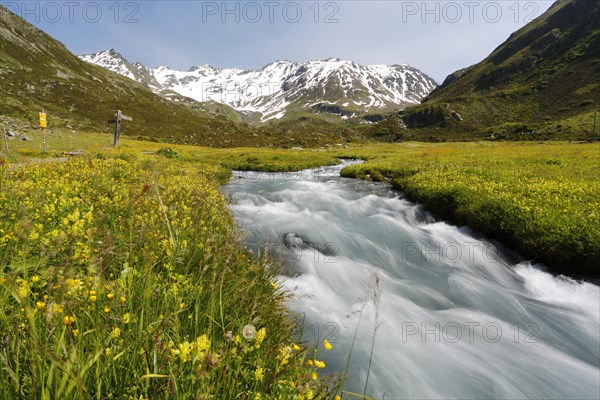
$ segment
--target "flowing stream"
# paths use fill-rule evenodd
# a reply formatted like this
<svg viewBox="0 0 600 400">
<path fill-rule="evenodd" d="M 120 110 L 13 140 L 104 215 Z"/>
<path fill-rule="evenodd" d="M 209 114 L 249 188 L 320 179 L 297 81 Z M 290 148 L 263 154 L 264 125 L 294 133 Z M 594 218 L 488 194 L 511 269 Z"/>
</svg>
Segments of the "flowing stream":
<svg viewBox="0 0 600 400">
<path fill-rule="evenodd" d="M 467 228 L 436 221 L 419 206 L 404 199 L 402 193 L 392 190 L 384 184 L 341 178 L 338 173 L 343 165 L 287 174 L 234 172 L 234 177 L 224 190 L 232 196 L 231 208 L 239 224 L 246 233 L 245 242 L 248 247 L 265 251 L 284 260 L 279 286 L 293 294 L 286 306 L 303 320 L 302 340 L 318 347 L 319 357 L 327 363 L 326 372 L 343 373 L 348 367 L 345 391 L 386 399 L 415 398 L 500 399 L 536 398 L 543 399 L 574 398 L 596 399 L 600 397 L 600 291 L 598 286 L 548 274 L 539 267 L 518 260 L 505 249 L 478 236 Z M 330 352 L 323 349 L 323 338 L 335 347 Z"/>
</svg>

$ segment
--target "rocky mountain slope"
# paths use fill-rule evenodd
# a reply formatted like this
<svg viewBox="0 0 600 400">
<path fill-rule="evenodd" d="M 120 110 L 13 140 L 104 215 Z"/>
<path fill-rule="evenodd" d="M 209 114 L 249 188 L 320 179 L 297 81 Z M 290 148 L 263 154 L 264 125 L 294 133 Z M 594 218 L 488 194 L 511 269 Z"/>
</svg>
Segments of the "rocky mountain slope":
<svg viewBox="0 0 600 400">
<path fill-rule="evenodd" d="M 297 63 L 289 61 L 277 61 L 257 70 L 221 69 L 207 65 L 194 67 L 187 71 L 179 71 L 167 67 L 149 68 L 139 63 L 131 63 L 114 49 L 80 57 L 81 59 L 106 68 L 144 84 L 155 92 L 171 97 L 174 93 L 194 99 L 200 102 L 211 101 L 225 104 L 247 115 L 256 114 L 262 122 L 280 118 L 290 112 L 307 111 L 317 113 L 338 114 L 342 119 L 371 112 L 381 112 L 401 109 L 407 106 L 417 104 L 437 86 L 436 81 L 409 65 L 375 65 L 363 66 L 354 62 L 331 58 L 326 60 Z"/>
</svg>

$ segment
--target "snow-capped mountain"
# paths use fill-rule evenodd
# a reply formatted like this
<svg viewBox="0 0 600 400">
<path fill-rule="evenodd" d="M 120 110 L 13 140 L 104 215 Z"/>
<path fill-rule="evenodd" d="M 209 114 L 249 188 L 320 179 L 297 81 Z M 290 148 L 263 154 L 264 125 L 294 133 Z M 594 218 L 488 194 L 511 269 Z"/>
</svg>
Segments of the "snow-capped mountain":
<svg viewBox="0 0 600 400">
<path fill-rule="evenodd" d="M 161 91 L 163 88 L 154 78 L 152 70 L 139 63 L 131 63 L 125 59 L 122 55 L 113 49 L 109 50 L 87 55 L 79 56 L 79 58 L 90 63 L 98 65 L 118 73 L 131 79 L 135 80 L 148 86 L 155 91 Z"/>
<path fill-rule="evenodd" d="M 83 60 L 104 67 L 142 83 L 156 92 L 166 94 L 174 92 L 201 102 L 211 101 L 226 104 L 239 111 L 260 113 L 262 121 L 282 117 L 287 111 L 300 109 L 317 110 L 326 110 L 346 116 L 351 114 L 395 110 L 418 103 L 437 86 L 435 81 L 420 71 L 408 65 L 373 65 L 363 66 L 351 61 L 344 61 L 336 58 L 302 63 L 287 61 L 277 61 L 257 70 L 219 69 L 208 65 L 192 67 L 189 71 L 178 71 L 165 66 L 152 69 L 138 63 L 130 63 L 114 49 L 79 57 Z"/>
</svg>

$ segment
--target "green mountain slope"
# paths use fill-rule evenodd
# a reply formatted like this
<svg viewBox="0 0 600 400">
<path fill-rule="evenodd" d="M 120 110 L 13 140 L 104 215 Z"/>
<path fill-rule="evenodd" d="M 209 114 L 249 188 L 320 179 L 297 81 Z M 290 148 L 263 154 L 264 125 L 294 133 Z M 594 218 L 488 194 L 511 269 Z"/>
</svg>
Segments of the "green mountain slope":
<svg viewBox="0 0 600 400">
<path fill-rule="evenodd" d="M 63 129 L 111 133 L 114 126 L 108 123 L 118 108 L 126 115 L 133 117 L 133 121 L 122 123 L 123 135 L 147 140 L 221 147 L 250 146 L 276 146 L 280 147 L 333 145 L 343 139 L 356 141 L 369 140 L 371 136 L 357 129 L 359 122 L 347 124 L 329 120 L 326 115 L 297 116 L 289 120 L 277 121 L 257 128 L 243 120 L 247 118 L 227 106 L 211 102 L 200 103 L 192 99 L 168 92 L 161 96 L 155 94 L 143 85 L 109 70 L 83 61 L 71 53 L 65 46 L 23 19 L 0 6 L 0 127 L 7 126 L 21 133 L 34 131 L 38 125 L 38 114 L 42 109 L 46 111 L 50 130 Z"/>
<path fill-rule="evenodd" d="M 207 104 L 200 104 L 188 99 L 168 100 L 156 95 L 138 83 L 114 73 L 80 60 L 68 51 L 64 45 L 19 17 L 0 7 L 0 110 L 3 120 L 36 126 L 38 113 L 43 109 L 48 113 L 49 128 L 71 127 L 79 129 L 111 132 L 112 126 L 107 123 L 117 108 L 133 118 L 133 122 L 124 122 L 123 127 L 124 133 L 131 136 L 154 140 L 223 146 L 245 143 L 246 138 L 254 138 L 252 129 L 243 124 L 238 124 L 227 112 L 217 112 Z"/>
<path fill-rule="evenodd" d="M 600 0 L 558 0 L 546 13 L 514 33 L 482 62 L 451 74 L 444 82 L 425 99 L 422 105 L 408 109 L 398 115 L 406 127 L 428 132 L 442 130 L 455 134 L 466 131 L 470 135 L 510 137 L 529 136 L 538 138 L 587 137 L 591 131 L 593 111 L 600 109 Z"/>
</svg>

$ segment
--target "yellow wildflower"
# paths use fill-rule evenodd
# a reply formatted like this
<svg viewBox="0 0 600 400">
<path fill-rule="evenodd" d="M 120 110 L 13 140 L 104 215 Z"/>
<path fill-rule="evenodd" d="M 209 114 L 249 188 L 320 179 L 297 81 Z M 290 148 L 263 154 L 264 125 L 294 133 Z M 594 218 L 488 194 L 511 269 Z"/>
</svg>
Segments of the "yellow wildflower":
<svg viewBox="0 0 600 400">
<path fill-rule="evenodd" d="M 36 304 L 36 308 L 39 309 L 44 309 L 46 307 L 46 303 L 45 303 L 41 301 L 37 301 Z"/>
<path fill-rule="evenodd" d="M 179 348 L 179 352 L 178 354 L 180 359 L 184 362 L 189 361 L 190 359 L 190 355 L 192 350 L 192 346 L 189 342 L 185 341 L 178 346 Z"/>
<path fill-rule="evenodd" d="M 110 312 L 110 308 L 106 306 L 103 308 L 104 313 L 108 313 Z"/>
<path fill-rule="evenodd" d="M 107 296 L 108 299 L 113 299 L 115 296 L 115 294 L 111 292 L 112 293 L 108 293 Z"/>
<path fill-rule="evenodd" d="M 284 347 L 280 348 L 278 358 L 280 360 L 280 364 L 281 366 L 285 366 L 289 361 L 290 356 L 291 358 L 291 348 L 286 346 L 287 347 Z"/>
<path fill-rule="evenodd" d="M 206 355 L 206 351 L 209 349 L 210 345 L 210 341 L 208 337 L 209 336 L 205 334 L 200 336 L 196 339 L 196 340 L 193 345 L 196 353 L 195 357 L 199 360 L 203 360 L 204 359 Z"/>
<path fill-rule="evenodd" d="M 255 338 L 256 346 L 259 347 L 262 343 L 264 340 L 266 336 L 266 328 L 263 327 L 256 332 Z"/>
<path fill-rule="evenodd" d="M 130 315 L 131 314 L 127 313 L 123 315 L 123 323 L 128 324 L 130 321 L 131 320 Z"/>
<path fill-rule="evenodd" d="M 120 328 L 116 327 L 111 331 L 110 336 L 111 339 L 115 339 L 119 337 L 121 333 L 121 332 Z"/>
<path fill-rule="evenodd" d="M 28 285 L 27 281 L 22 281 L 17 290 L 17 294 L 19 298 L 23 299 L 27 297 L 29 294 L 30 289 L 29 288 L 29 283 Z"/>
<path fill-rule="evenodd" d="M 62 305 L 54 303 L 53 302 L 51 306 L 51 310 L 53 313 L 57 313 L 59 314 L 63 313 L 64 309 L 64 308 Z"/>
<path fill-rule="evenodd" d="M 34 283 L 38 283 L 42 280 L 41 279 L 38 275 L 36 275 L 32 277 L 31 280 Z"/>
<path fill-rule="evenodd" d="M 323 344 L 324 344 L 324 348 L 327 350 L 332 350 L 333 348 L 333 347 L 327 339 L 324 339 Z"/>
<path fill-rule="evenodd" d="M 72 325 L 75 321 L 75 317 L 73 316 L 65 316 L 63 319 L 63 323 L 66 325 Z"/>
<path fill-rule="evenodd" d="M 120 296 L 120 301 L 121 303 L 125 303 L 126 301 L 126 297 L 124 296 Z"/>
<path fill-rule="evenodd" d="M 261 367 L 260 367 L 256 369 L 254 373 L 254 376 L 257 381 L 262 381 L 264 378 L 264 369 Z"/>
</svg>

